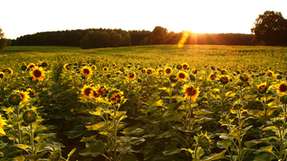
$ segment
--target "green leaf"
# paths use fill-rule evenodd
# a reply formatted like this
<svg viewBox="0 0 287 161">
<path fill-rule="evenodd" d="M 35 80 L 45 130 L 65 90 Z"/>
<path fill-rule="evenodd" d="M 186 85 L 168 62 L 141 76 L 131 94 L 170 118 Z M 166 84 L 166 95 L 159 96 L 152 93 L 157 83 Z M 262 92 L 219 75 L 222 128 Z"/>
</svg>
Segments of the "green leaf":
<svg viewBox="0 0 287 161">
<path fill-rule="evenodd" d="M 224 155 L 225 155 L 226 150 L 223 150 L 223 151 L 219 153 L 213 154 L 210 156 L 204 159 L 203 161 L 212 161 L 221 159 L 225 157 Z"/>
</svg>

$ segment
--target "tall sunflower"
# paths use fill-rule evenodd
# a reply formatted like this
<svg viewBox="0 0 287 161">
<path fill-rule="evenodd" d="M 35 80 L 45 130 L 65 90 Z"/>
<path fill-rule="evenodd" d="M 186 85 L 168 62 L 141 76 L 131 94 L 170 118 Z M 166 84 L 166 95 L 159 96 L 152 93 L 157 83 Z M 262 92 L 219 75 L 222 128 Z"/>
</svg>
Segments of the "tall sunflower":
<svg viewBox="0 0 287 161">
<path fill-rule="evenodd" d="M 183 81 L 187 80 L 188 76 L 188 74 L 187 73 L 183 71 L 179 71 L 177 74 L 177 80 L 182 81 Z"/>
<path fill-rule="evenodd" d="M 36 80 L 43 81 L 45 78 L 45 74 L 44 70 L 40 67 L 34 67 L 30 74 L 31 74 L 32 78 L 32 80 Z"/>
<path fill-rule="evenodd" d="M 279 96 L 282 96 L 287 95 L 287 82 L 281 82 L 276 85 L 276 90 Z"/>
<path fill-rule="evenodd" d="M 81 75 L 86 78 L 90 78 L 92 75 L 92 71 L 91 67 L 87 66 L 85 66 L 81 68 L 80 71 Z"/>
<path fill-rule="evenodd" d="M 192 102 L 196 102 L 196 101 L 198 97 L 200 92 L 198 87 L 196 88 L 193 86 L 189 84 L 185 84 L 187 85 L 184 85 L 183 89 L 184 97 L 185 98 L 189 100 L 192 100 Z"/>
</svg>

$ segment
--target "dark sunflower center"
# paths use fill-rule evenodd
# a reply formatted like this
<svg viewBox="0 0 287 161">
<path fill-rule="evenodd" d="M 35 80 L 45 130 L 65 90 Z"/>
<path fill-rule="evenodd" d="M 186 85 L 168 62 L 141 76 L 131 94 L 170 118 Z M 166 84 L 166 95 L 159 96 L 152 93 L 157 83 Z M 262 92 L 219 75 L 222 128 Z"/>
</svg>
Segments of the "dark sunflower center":
<svg viewBox="0 0 287 161">
<path fill-rule="evenodd" d="M 183 66 L 183 69 L 187 69 L 188 67 L 185 63 Z"/>
<path fill-rule="evenodd" d="M 88 69 L 83 69 L 83 73 L 86 75 L 90 74 L 90 70 Z"/>
<path fill-rule="evenodd" d="M 185 78 L 185 74 L 183 73 L 179 73 L 179 77 L 180 79 L 184 79 Z"/>
<path fill-rule="evenodd" d="M 40 70 L 34 70 L 33 73 L 34 76 L 38 78 L 39 77 L 41 77 L 42 73 Z"/>
<path fill-rule="evenodd" d="M 287 90 L 287 85 L 285 84 L 281 84 L 279 87 L 279 91 L 282 92 L 286 92 Z"/>
<path fill-rule="evenodd" d="M 182 69 L 182 65 L 177 65 L 177 69 L 179 70 Z"/>
<path fill-rule="evenodd" d="M 104 88 L 106 87 L 100 87 L 97 91 L 98 94 L 102 96 L 106 96 L 107 92 L 108 91 Z"/>
<path fill-rule="evenodd" d="M 192 96 L 196 95 L 197 91 L 192 87 L 187 87 L 189 88 L 186 88 L 185 92 L 186 96 Z"/>
<path fill-rule="evenodd" d="M 166 69 L 166 73 L 169 74 L 171 73 L 171 69 L 167 68 L 169 69 Z"/>
<path fill-rule="evenodd" d="M 147 74 L 151 74 L 153 72 L 151 70 L 147 70 Z"/>
<path fill-rule="evenodd" d="M 221 77 L 220 79 L 221 83 L 226 84 L 227 84 L 229 80 L 228 79 L 227 77 Z"/>
<path fill-rule="evenodd" d="M 116 93 L 112 94 L 112 95 L 110 99 L 112 102 L 119 103 L 121 99 L 121 95 L 119 93 Z"/>
<path fill-rule="evenodd" d="M 129 78 L 132 78 L 130 79 L 134 78 L 135 75 L 132 73 L 130 73 L 129 76 Z"/>
<path fill-rule="evenodd" d="M 1 79 L 4 78 L 4 74 L 2 73 L 0 73 L 0 77 Z"/>
<path fill-rule="evenodd" d="M 211 74 L 213 75 L 210 75 L 210 79 L 212 80 L 215 80 L 216 79 L 216 75 L 215 74 Z"/>
<path fill-rule="evenodd" d="M 84 91 L 84 95 L 87 96 L 89 96 L 91 94 L 92 90 L 91 88 L 86 88 Z"/>
</svg>

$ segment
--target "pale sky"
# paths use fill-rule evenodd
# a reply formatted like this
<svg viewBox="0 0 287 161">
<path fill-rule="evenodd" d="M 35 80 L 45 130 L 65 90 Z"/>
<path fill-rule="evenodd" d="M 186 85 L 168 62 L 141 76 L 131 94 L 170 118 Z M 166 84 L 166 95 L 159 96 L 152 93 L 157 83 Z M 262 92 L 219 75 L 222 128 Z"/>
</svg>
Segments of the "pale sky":
<svg viewBox="0 0 287 161">
<path fill-rule="evenodd" d="M 209 33 L 250 33 L 250 29 L 253 25 L 257 16 L 267 10 L 271 10 L 280 11 L 286 19 L 287 17 L 287 0 L 101 0 L 10 0 L 0 0 L 0 27 L 4 31 L 6 38 L 14 38 L 26 34 L 31 34 L 36 32 L 47 31 L 71 29 L 100 28 L 98 27 L 109 28 L 120 28 L 128 30 L 135 29 L 142 29 L 151 30 L 158 25 L 168 28 L 169 31 L 179 31 L 186 30 L 194 32 Z"/>
</svg>

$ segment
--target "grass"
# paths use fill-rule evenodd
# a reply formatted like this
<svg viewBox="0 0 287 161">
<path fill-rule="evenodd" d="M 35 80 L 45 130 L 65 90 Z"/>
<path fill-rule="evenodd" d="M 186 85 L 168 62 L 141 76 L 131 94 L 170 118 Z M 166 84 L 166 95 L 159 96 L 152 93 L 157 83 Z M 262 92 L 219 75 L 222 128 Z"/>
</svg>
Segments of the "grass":
<svg viewBox="0 0 287 161">
<path fill-rule="evenodd" d="M 149 64 L 168 63 L 172 64 L 186 62 L 194 66 L 201 66 L 209 64 L 232 67 L 245 66 L 259 66 L 270 67 L 274 69 L 287 69 L 287 47 L 252 46 L 234 46 L 212 45 L 191 45 L 180 49 L 173 45 L 160 45 L 158 46 L 141 46 L 129 47 L 107 48 L 83 50 L 79 48 L 70 47 L 40 46 L 15 46 L 6 48 L 0 55 L 0 64 L 10 66 L 16 63 L 42 61 L 59 61 L 64 60 L 70 62 L 77 60 L 93 60 L 101 57 L 107 59 L 113 59 L 119 62 L 125 63 L 125 62 Z"/>
</svg>

